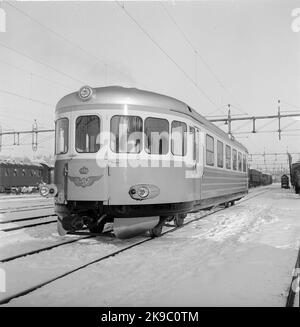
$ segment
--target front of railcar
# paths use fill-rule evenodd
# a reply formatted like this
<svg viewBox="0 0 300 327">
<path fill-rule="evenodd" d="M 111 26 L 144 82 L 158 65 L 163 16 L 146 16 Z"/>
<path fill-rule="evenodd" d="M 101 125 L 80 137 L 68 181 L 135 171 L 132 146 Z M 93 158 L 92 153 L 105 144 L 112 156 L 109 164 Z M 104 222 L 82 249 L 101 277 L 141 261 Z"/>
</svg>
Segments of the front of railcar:
<svg viewBox="0 0 300 327">
<path fill-rule="evenodd" d="M 102 232 L 105 223 L 114 221 L 114 232 L 119 237 L 128 237 L 149 229 L 154 236 L 158 236 L 163 222 L 171 217 L 176 217 L 176 222 L 181 225 L 183 216 L 193 207 L 195 196 L 195 179 L 187 179 L 185 167 L 186 163 L 183 155 L 171 160 L 169 132 L 170 127 L 187 132 L 185 123 L 172 120 L 168 114 L 157 107 L 151 107 L 151 102 L 157 100 L 152 93 L 118 87 L 96 88 L 84 87 L 80 91 L 66 96 L 58 104 L 56 108 L 55 131 L 55 162 L 54 185 L 49 187 L 45 185 L 40 191 L 47 197 L 50 191 L 55 198 L 55 210 L 58 216 L 58 229 L 60 233 L 78 230 L 85 226 L 92 232 Z M 164 98 L 160 95 L 161 106 L 164 107 Z M 144 136 L 150 130 L 155 133 Z M 182 132 L 181 146 L 185 137 Z"/>
</svg>

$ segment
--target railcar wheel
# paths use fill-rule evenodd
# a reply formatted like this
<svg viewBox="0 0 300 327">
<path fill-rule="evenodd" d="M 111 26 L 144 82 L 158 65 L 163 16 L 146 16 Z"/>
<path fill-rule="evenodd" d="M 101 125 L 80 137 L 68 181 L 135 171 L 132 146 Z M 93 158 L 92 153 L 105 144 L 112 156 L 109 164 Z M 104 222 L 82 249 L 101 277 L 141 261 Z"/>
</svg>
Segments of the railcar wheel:
<svg viewBox="0 0 300 327">
<path fill-rule="evenodd" d="M 96 224 L 90 227 L 89 226 L 89 231 L 92 233 L 102 233 L 104 228 L 105 223 L 103 222 L 98 223 L 100 224 Z"/>
<path fill-rule="evenodd" d="M 230 202 L 225 202 L 224 206 L 226 207 L 224 208 L 228 208 L 230 206 Z"/>
<path fill-rule="evenodd" d="M 102 233 L 105 225 L 106 221 L 105 219 L 100 219 L 100 221 L 98 221 L 95 223 L 88 226 L 90 232 L 93 233 Z"/>
<path fill-rule="evenodd" d="M 181 227 L 183 225 L 185 217 L 186 217 L 186 214 L 177 214 L 176 216 L 175 214 L 174 222 L 176 227 Z"/>
<path fill-rule="evenodd" d="M 232 201 L 230 203 L 232 207 L 235 203 L 235 201 Z"/>
<path fill-rule="evenodd" d="M 160 222 L 158 225 L 153 228 L 149 230 L 149 233 L 151 237 L 160 237 L 162 233 L 162 228 L 163 226 Z"/>
</svg>

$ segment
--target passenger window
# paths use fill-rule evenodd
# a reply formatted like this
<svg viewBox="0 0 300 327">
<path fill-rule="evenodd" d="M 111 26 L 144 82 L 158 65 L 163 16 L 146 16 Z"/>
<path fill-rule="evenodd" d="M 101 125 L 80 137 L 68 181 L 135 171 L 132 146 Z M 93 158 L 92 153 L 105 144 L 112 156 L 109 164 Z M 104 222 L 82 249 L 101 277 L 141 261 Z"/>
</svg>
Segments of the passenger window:
<svg viewBox="0 0 300 327">
<path fill-rule="evenodd" d="M 238 170 L 241 171 L 242 171 L 242 156 L 241 152 L 238 152 Z"/>
<path fill-rule="evenodd" d="M 187 126 L 185 123 L 177 121 L 173 121 L 172 124 L 172 131 L 171 146 L 172 154 L 175 155 L 180 156 L 184 156 L 186 155 L 187 147 L 187 136 L 186 138 L 187 130 Z"/>
<path fill-rule="evenodd" d="M 232 156 L 233 154 L 233 161 L 232 166 L 233 164 L 233 170 L 237 170 L 237 150 L 233 149 Z"/>
<path fill-rule="evenodd" d="M 217 166 L 221 168 L 223 168 L 224 164 L 224 150 L 223 143 L 221 141 L 217 141 Z"/>
<path fill-rule="evenodd" d="M 62 154 L 67 153 L 68 149 L 68 133 L 69 123 L 67 118 L 60 118 L 62 119 L 58 119 L 55 124 L 55 153 L 58 154 Z"/>
<path fill-rule="evenodd" d="M 90 115 L 88 116 L 81 116 L 76 119 L 76 126 L 75 147 L 77 152 L 82 153 L 93 153 L 97 152 L 100 148 L 100 120 L 98 116 L 94 115 Z"/>
<path fill-rule="evenodd" d="M 207 134 L 206 137 L 206 164 L 212 166 L 214 166 L 214 138 Z"/>
<path fill-rule="evenodd" d="M 135 116 L 118 116 L 120 115 L 112 117 L 111 122 L 111 140 L 110 144 L 112 152 L 121 153 L 140 153 L 142 149 L 142 131 L 143 127 L 142 118 Z"/>
<path fill-rule="evenodd" d="M 246 172 L 247 170 L 247 166 L 246 155 L 243 155 L 243 172 Z"/>
<path fill-rule="evenodd" d="M 169 123 L 166 119 L 154 118 L 149 117 L 145 121 L 144 127 L 145 135 L 145 151 L 150 154 L 167 154 L 169 150 Z"/>
<path fill-rule="evenodd" d="M 231 169 L 231 147 L 227 145 L 226 146 L 226 169 Z"/>
<path fill-rule="evenodd" d="M 197 150 L 196 137 L 196 133 L 195 128 L 191 127 L 189 127 L 189 129 L 192 139 L 192 158 L 195 162 L 197 156 L 196 152 Z"/>
</svg>

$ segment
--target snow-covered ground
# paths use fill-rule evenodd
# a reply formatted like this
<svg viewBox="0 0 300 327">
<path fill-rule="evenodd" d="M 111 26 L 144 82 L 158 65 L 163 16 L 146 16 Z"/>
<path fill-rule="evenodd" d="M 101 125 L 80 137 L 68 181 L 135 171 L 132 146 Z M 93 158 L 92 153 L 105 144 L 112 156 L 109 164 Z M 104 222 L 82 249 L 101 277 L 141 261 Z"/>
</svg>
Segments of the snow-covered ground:
<svg viewBox="0 0 300 327">
<path fill-rule="evenodd" d="M 6 195 L 2 195 L 0 198 L 0 212 L 14 211 L 19 210 L 30 208 L 35 208 L 38 206 L 53 206 L 54 204 L 53 198 L 45 198 L 39 195 L 20 195 L 16 196 Z"/>
<path fill-rule="evenodd" d="M 89 266 L 45 286 L 25 296 L 12 300 L 8 305 L 15 306 L 147 306 L 284 306 L 298 251 L 300 238 L 300 197 L 291 190 L 280 189 L 279 184 L 271 187 L 251 190 L 250 197 L 261 192 L 259 196 L 194 222 L 162 237 L 140 245 L 101 262 Z M 85 240 L 2 264 L 0 267 L 6 271 L 7 283 L 7 293 L 0 293 L 0 299 L 56 276 L 85 263 L 144 239 L 144 235 L 124 241 L 107 237 Z M 16 252 L 14 240 L 25 248 L 35 240 L 34 245 L 58 241 L 54 226 L 47 225 L 33 230 L 20 230 L 5 237 L 0 233 L 0 253 L 3 248 L 8 256 L 10 245 L 12 254 Z M 194 213 L 188 219 L 201 215 Z"/>
</svg>

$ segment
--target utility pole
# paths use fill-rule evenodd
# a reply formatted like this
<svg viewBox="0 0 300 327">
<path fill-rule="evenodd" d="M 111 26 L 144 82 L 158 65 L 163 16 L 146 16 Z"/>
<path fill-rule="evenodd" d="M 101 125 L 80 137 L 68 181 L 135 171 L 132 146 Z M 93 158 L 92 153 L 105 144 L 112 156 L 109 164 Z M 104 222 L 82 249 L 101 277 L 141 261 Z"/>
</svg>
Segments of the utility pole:
<svg viewBox="0 0 300 327">
<path fill-rule="evenodd" d="M 230 106 L 232 105 L 228 104 L 228 134 L 231 138 L 232 135 L 231 126 L 231 110 Z"/>
<path fill-rule="evenodd" d="M 256 124 L 257 120 L 274 119 L 274 118 L 278 119 L 278 129 L 273 131 L 267 131 L 270 132 L 277 132 L 280 140 L 282 135 L 283 130 L 281 128 L 281 119 L 284 118 L 300 117 L 300 113 L 286 114 L 281 114 L 281 108 L 280 106 L 281 102 L 278 98 L 277 103 L 277 114 L 275 115 L 252 116 L 238 117 L 232 117 L 231 114 L 231 106 L 232 105 L 228 104 L 228 112 L 227 117 L 221 118 L 217 118 L 207 119 L 211 122 L 223 122 L 228 125 L 228 133 L 231 137 L 232 135 L 232 122 L 237 121 L 248 121 L 246 120 L 252 121 L 252 131 L 250 132 L 241 132 L 244 133 L 255 133 L 259 132 L 256 128 Z"/>
<path fill-rule="evenodd" d="M 13 145 L 20 145 L 20 135 L 31 134 L 32 136 L 32 149 L 33 151 L 37 151 L 38 145 L 38 134 L 41 133 L 52 133 L 56 130 L 52 129 L 38 129 L 38 125 L 36 119 L 35 119 L 32 125 L 32 130 L 16 131 L 3 132 L 0 124 L 0 152 L 2 148 L 2 136 L 5 135 L 12 135 L 13 137 Z"/>
<path fill-rule="evenodd" d="M 279 140 L 281 140 L 281 124 L 280 117 L 281 119 L 280 112 L 280 100 L 278 100 L 278 128 L 279 126 L 278 131 Z"/>
</svg>

